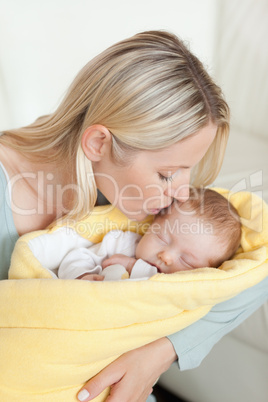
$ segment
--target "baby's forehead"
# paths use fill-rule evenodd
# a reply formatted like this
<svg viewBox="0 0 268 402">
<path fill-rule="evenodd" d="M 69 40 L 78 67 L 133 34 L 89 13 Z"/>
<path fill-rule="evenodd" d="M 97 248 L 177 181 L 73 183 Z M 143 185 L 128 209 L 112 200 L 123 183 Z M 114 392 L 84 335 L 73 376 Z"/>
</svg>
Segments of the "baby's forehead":
<svg viewBox="0 0 268 402">
<path fill-rule="evenodd" d="M 199 210 L 191 209 L 182 205 L 179 206 L 175 204 L 156 216 L 154 221 L 152 227 L 154 233 L 161 232 L 170 233 L 177 235 L 195 234 L 220 235 L 215 232 L 216 229 L 213 221 L 200 212 Z"/>
<path fill-rule="evenodd" d="M 190 207 L 189 203 L 185 203 L 173 202 L 171 206 L 161 211 L 156 217 L 154 221 L 157 221 L 162 222 L 169 219 L 171 220 L 178 219 L 184 217 L 197 217 L 202 216 L 202 211 L 196 208 Z"/>
</svg>

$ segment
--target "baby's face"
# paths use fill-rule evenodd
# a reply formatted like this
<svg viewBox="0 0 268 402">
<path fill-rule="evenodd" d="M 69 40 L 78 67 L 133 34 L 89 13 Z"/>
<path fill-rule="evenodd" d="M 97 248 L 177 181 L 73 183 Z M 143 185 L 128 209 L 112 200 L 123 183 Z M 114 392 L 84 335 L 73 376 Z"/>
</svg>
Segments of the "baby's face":
<svg viewBox="0 0 268 402">
<path fill-rule="evenodd" d="M 215 234 L 213 226 L 196 215 L 191 212 L 183 211 L 183 207 L 179 207 L 179 204 L 174 204 L 166 215 L 157 217 L 139 243 L 136 250 L 136 258 L 140 258 L 155 266 L 162 273 L 173 273 L 178 271 L 191 270 L 196 268 L 212 266 L 212 261 L 217 261 L 223 253 L 221 242 Z"/>
</svg>

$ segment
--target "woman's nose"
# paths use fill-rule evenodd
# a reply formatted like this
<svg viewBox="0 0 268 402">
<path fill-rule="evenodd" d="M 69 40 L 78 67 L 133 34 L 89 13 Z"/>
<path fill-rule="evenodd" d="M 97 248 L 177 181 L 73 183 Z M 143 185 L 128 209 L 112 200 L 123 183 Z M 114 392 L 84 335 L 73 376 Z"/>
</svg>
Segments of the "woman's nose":
<svg viewBox="0 0 268 402">
<path fill-rule="evenodd" d="M 167 266 L 172 264 L 173 260 L 171 255 L 167 252 L 166 251 L 162 251 L 157 254 L 157 257 L 164 262 Z"/>
<path fill-rule="evenodd" d="M 178 187 L 173 187 L 168 188 L 164 191 L 164 195 L 168 197 L 174 198 L 181 202 L 184 202 L 188 200 L 189 196 L 189 183 L 181 185 Z"/>
<path fill-rule="evenodd" d="M 187 185 L 181 186 L 178 188 L 173 197 L 174 198 L 181 202 L 184 202 L 188 200 L 189 198 L 189 190 L 190 192 L 189 182 Z"/>
<path fill-rule="evenodd" d="M 169 197 L 174 198 L 181 202 L 184 202 L 188 200 L 189 196 L 190 175 L 190 169 L 185 170 L 187 171 L 181 173 L 181 175 L 178 179 L 168 183 L 168 186 L 164 192 L 165 195 Z"/>
</svg>

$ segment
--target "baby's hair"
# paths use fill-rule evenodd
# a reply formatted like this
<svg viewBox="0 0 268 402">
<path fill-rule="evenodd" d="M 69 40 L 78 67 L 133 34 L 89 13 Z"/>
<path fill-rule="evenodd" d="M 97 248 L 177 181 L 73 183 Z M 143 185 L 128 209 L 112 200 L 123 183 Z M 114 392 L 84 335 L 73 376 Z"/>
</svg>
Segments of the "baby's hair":
<svg viewBox="0 0 268 402">
<path fill-rule="evenodd" d="M 218 267 L 226 260 L 230 259 L 235 253 L 240 245 L 241 237 L 241 223 L 239 215 L 236 209 L 229 200 L 216 191 L 206 188 L 198 188 L 192 187 L 190 190 L 190 195 L 188 200 L 180 205 L 180 210 L 183 211 L 191 212 L 199 217 L 204 221 L 210 223 L 213 228 L 214 234 L 220 237 L 223 251 L 223 254 L 215 261 L 210 261 L 210 266 Z"/>
<path fill-rule="evenodd" d="M 229 132 L 229 108 L 223 97 L 221 90 L 210 77 L 197 57 L 193 55 L 184 43 L 173 34 L 162 31 L 146 31 L 117 43 L 104 51 L 88 63 L 76 77 L 55 113 L 41 117 L 27 127 L 5 131 L 0 138 L 0 142 L 17 150 L 33 161 L 48 163 L 64 163 L 69 167 L 71 180 L 76 184 L 77 192 L 76 202 L 66 217 L 80 219 L 93 209 L 97 196 L 96 185 L 91 161 L 85 156 L 81 144 L 82 135 L 88 127 L 97 124 L 105 126 L 111 133 L 113 142 L 112 153 L 115 162 L 122 164 L 124 160 L 129 164 L 134 153 L 143 150 L 156 150 L 166 148 L 195 133 L 212 122 L 217 128 L 217 134 L 207 153 L 192 172 L 191 182 L 196 186 L 207 185 L 213 182 L 221 167 Z"/>
</svg>

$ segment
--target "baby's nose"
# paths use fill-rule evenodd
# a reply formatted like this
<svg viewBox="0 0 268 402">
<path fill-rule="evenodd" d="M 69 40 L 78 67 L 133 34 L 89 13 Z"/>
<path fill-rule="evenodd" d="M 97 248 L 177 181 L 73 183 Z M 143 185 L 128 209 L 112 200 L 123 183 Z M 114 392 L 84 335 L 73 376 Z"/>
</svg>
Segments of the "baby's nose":
<svg viewBox="0 0 268 402">
<path fill-rule="evenodd" d="M 168 252 L 164 251 L 160 252 L 159 252 L 157 256 L 160 259 L 168 266 L 172 264 L 173 261 L 171 256 Z"/>
</svg>

